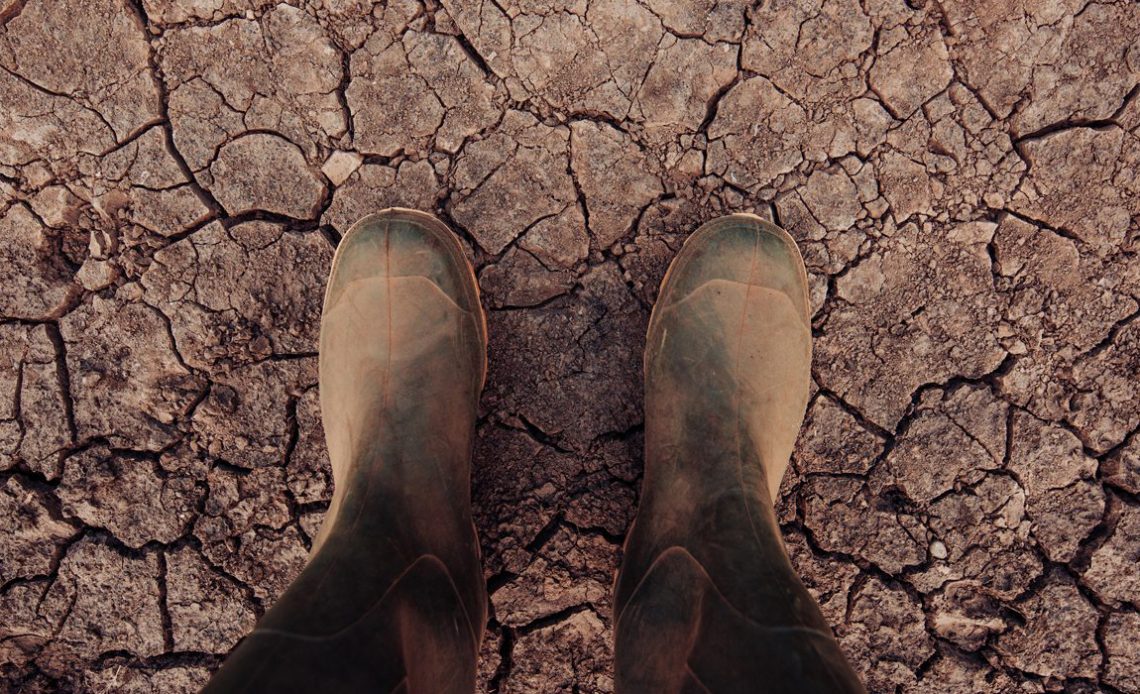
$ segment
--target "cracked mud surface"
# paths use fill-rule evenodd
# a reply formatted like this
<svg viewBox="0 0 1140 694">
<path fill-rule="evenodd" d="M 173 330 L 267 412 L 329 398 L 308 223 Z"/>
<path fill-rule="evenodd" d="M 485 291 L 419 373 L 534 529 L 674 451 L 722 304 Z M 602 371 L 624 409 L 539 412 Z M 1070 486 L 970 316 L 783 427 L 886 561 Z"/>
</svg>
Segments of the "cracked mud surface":
<svg viewBox="0 0 1140 694">
<path fill-rule="evenodd" d="M 337 239 L 358 216 L 392 204 L 433 211 L 458 230 L 476 266 L 489 316 L 491 359 L 474 456 L 474 496 L 493 608 L 480 671 L 484 689 L 505 692 L 612 692 L 611 582 L 637 498 L 642 465 L 641 349 L 649 311 L 667 262 L 698 223 L 730 211 L 751 211 L 777 220 L 799 241 L 810 273 L 816 339 L 813 396 L 778 508 L 789 551 L 856 668 L 874 692 L 1140 691 L 1140 256 L 1140 4 L 1078 0 L 802 0 L 405 2 L 220 0 L 0 0 L 0 526 L 0 690 L 193 692 L 301 568 L 332 491 L 319 416 L 315 352 L 322 288 Z"/>
</svg>

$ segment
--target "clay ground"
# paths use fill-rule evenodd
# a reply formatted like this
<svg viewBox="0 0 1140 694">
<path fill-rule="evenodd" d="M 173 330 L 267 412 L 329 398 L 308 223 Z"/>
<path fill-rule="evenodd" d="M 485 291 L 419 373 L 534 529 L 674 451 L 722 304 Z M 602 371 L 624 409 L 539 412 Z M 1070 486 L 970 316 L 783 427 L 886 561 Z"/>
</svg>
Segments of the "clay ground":
<svg viewBox="0 0 1140 694">
<path fill-rule="evenodd" d="M 433 211 L 459 231 L 477 267 L 489 316 L 491 369 L 478 426 L 473 488 L 493 608 L 480 677 L 488 692 L 612 692 L 611 581 L 637 497 L 642 467 L 641 348 L 648 315 L 667 262 L 698 223 L 731 210 L 772 217 L 797 238 L 810 272 L 816 337 L 813 398 L 778 507 L 788 547 L 855 666 L 875 692 L 1140 691 L 1140 397 L 1140 177 L 1140 4 L 1078 0 L 771 0 L 767 1 L 581 0 L 267 2 L 263 0 L 0 0 L 0 671 L 3 691 L 186 692 L 196 689 L 300 569 L 331 493 L 319 416 L 315 352 L 322 289 L 337 239 L 358 216 L 393 204 Z"/>
</svg>

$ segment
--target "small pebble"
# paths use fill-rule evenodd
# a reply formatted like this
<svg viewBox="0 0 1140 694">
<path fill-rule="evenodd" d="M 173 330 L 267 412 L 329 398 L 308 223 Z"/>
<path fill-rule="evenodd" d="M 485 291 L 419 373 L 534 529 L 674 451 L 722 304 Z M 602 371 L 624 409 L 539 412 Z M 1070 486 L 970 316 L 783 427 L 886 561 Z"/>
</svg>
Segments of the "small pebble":
<svg viewBox="0 0 1140 694">
<path fill-rule="evenodd" d="M 930 553 L 934 558 L 942 560 L 947 558 L 948 554 L 947 548 L 943 542 L 936 540 L 930 544 L 929 549 Z"/>
</svg>

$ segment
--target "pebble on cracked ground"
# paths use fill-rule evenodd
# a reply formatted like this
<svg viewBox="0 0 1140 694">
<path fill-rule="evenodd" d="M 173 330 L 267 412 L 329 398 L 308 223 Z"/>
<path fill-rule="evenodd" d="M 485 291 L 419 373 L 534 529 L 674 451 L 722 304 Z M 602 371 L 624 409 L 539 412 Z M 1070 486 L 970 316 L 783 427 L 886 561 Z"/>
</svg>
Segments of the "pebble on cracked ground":
<svg viewBox="0 0 1140 694">
<path fill-rule="evenodd" d="M 648 314 L 667 262 L 698 223 L 730 211 L 751 211 L 778 221 L 798 240 L 809 269 L 816 339 L 812 399 L 778 508 L 790 555 L 872 692 L 1140 692 L 1140 52 L 1140 4 L 1121 0 L 697 0 L 512 0 L 472 3 L 444 0 L 0 0 L 0 690 L 194 692 L 301 568 L 331 494 L 320 421 L 315 354 L 322 291 L 336 239 L 359 216 L 395 204 L 434 212 L 458 230 L 477 269 L 489 318 L 491 363 L 474 453 L 474 495 L 492 607 L 479 678 L 486 692 L 612 692 L 611 582 L 639 492 L 642 452 L 641 353 Z"/>
</svg>

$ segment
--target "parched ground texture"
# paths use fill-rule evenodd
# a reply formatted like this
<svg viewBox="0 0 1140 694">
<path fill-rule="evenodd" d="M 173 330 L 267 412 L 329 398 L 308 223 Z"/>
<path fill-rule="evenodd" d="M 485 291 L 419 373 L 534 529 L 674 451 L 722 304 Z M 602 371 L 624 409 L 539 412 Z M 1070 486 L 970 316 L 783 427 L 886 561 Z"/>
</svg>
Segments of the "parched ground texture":
<svg viewBox="0 0 1140 694">
<path fill-rule="evenodd" d="M 488 692 L 612 692 L 611 581 L 638 494 L 642 458 L 641 353 L 648 314 L 667 262 L 698 223 L 729 211 L 756 211 L 784 225 L 800 243 L 810 272 L 816 336 L 813 397 L 778 508 L 788 547 L 856 668 L 875 692 L 1140 691 L 1140 247 L 1140 4 L 1078 0 L 697 0 L 406 0 L 384 5 L 358 0 L 0 0 L 0 690 L 179 692 L 196 690 L 299 570 L 331 494 L 317 399 L 315 353 L 322 289 L 337 238 L 359 216 L 392 204 L 433 211 L 457 229 L 475 261 L 489 314 L 491 363 L 474 456 L 474 492 L 493 609 L 480 674 Z"/>
</svg>

